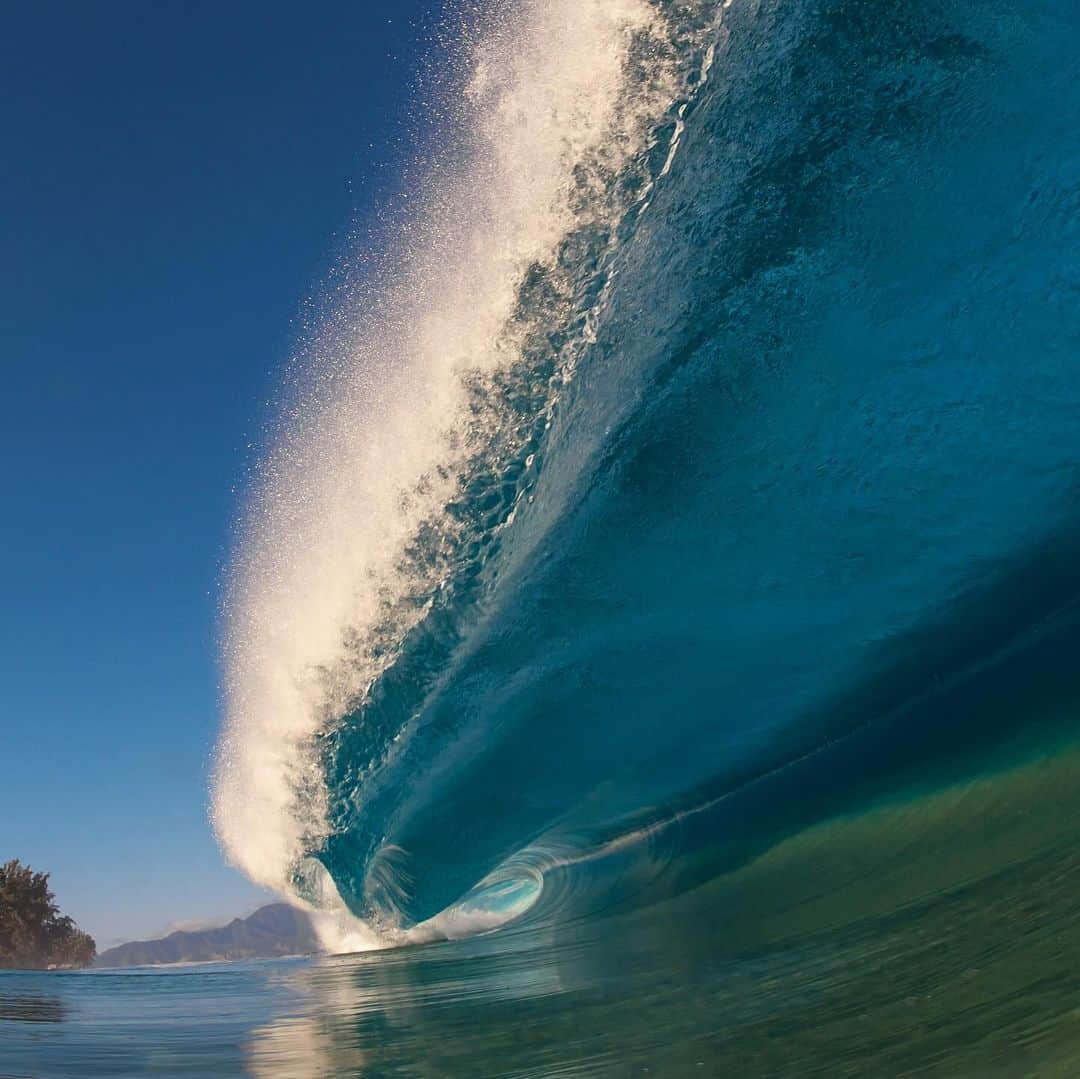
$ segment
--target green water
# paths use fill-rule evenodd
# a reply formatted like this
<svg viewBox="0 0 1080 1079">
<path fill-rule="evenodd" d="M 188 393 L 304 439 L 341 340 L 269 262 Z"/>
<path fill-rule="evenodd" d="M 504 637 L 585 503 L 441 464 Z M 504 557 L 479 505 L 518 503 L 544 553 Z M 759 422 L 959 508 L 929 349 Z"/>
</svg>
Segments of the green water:
<svg viewBox="0 0 1080 1079">
<path fill-rule="evenodd" d="M 1073 823 L 1080 808 L 1080 753 L 1064 750 L 1020 766 L 885 802 L 817 824 L 778 843 L 740 868 L 656 905 L 551 925 L 531 925 L 469 940 L 367 955 L 123 972 L 0 975 L 0 1076 L 195 1075 L 320 1076 L 577 1076 L 594 1075 L 881 1076 L 1074 1076 L 1080 1073 L 1080 862 Z"/>
</svg>

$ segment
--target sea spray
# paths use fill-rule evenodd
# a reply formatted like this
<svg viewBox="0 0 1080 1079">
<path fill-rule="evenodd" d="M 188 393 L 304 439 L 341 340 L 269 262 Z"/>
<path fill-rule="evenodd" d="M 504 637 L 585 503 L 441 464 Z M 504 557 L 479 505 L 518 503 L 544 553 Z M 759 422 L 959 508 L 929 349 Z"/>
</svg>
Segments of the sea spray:
<svg viewBox="0 0 1080 1079">
<path fill-rule="evenodd" d="M 345 908 L 318 863 L 309 858 L 335 830 L 323 776 L 325 741 L 346 718 L 363 725 L 365 697 L 398 656 L 408 636 L 453 590 L 480 571 L 534 480 L 552 411 L 599 314 L 622 220 L 632 206 L 643 207 L 657 171 L 668 169 L 712 13 L 668 10 L 641 0 L 512 4 L 486 16 L 456 59 L 465 72 L 454 113 L 457 143 L 428 175 L 377 276 L 363 283 L 329 322 L 250 499 L 226 602 L 226 720 L 215 781 L 214 824 L 228 856 L 257 881 L 340 917 Z M 357 812 L 415 717 L 405 714 L 399 727 L 366 732 L 368 753 L 354 765 L 349 796 Z M 363 854 L 388 922 L 393 922 L 392 854 L 374 849 Z"/>
</svg>

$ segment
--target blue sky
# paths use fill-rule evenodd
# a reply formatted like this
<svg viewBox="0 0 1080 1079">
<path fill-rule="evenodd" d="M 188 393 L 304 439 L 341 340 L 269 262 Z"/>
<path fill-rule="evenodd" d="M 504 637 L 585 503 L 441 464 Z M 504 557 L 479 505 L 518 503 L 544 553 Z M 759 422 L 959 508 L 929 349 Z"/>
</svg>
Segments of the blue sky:
<svg viewBox="0 0 1080 1079">
<path fill-rule="evenodd" d="M 173 922 L 229 917 L 256 905 L 263 896 L 222 862 L 207 822 L 207 776 L 219 719 L 216 641 L 220 584 L 246 472 L 285 364 L 301 331 L 303 302 L 316 295 L 345 234 L 389 197 L 408 145 L 402 117 L 431 26 L 422 1 L 286 4 L 162 2 L 41 3 L 10 6 L 0 41 L 0 339 L 3 482 L 0 647 L 0 858 L 17 857 L 51 873 L 61 905 L 104 944 L 158 932 Z"/>
</svg>

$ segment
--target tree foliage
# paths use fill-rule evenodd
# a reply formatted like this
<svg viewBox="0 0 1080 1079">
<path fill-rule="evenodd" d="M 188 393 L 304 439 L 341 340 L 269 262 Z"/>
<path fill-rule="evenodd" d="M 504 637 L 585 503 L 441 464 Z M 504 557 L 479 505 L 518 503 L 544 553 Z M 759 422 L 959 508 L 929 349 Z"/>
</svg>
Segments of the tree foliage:
<svg viewBox="0 0 1080 1079">
<path fill-rule="evenodd" d="M 16 860 L 0 865 L 0 967 L 17 968 L 77 967 L 87 966 L 97 953 L 95 943 L 89 935 L 79 930 L 71 918 L 61 914 L 49 886 L 49 875 L 36 872 Z"/>
</svg>

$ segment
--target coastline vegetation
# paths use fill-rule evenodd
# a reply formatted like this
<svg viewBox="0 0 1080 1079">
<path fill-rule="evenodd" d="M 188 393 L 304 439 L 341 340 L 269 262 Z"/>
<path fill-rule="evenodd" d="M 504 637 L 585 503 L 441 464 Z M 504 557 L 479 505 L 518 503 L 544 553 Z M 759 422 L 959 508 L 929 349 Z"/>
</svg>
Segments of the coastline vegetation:
<svg viewBox="0 0 1080 1079">
<path fill-rule="evenodd" d="M 70 969 L 88 966 L 97 954 L 94 939 L 79 929 L 71 918 L 61 913 L 49 886 L 49 874 L 36 872 L 18 860 L 12 860 L 0 866 L 0 968 L 29 969 Z"/>
</svg>

